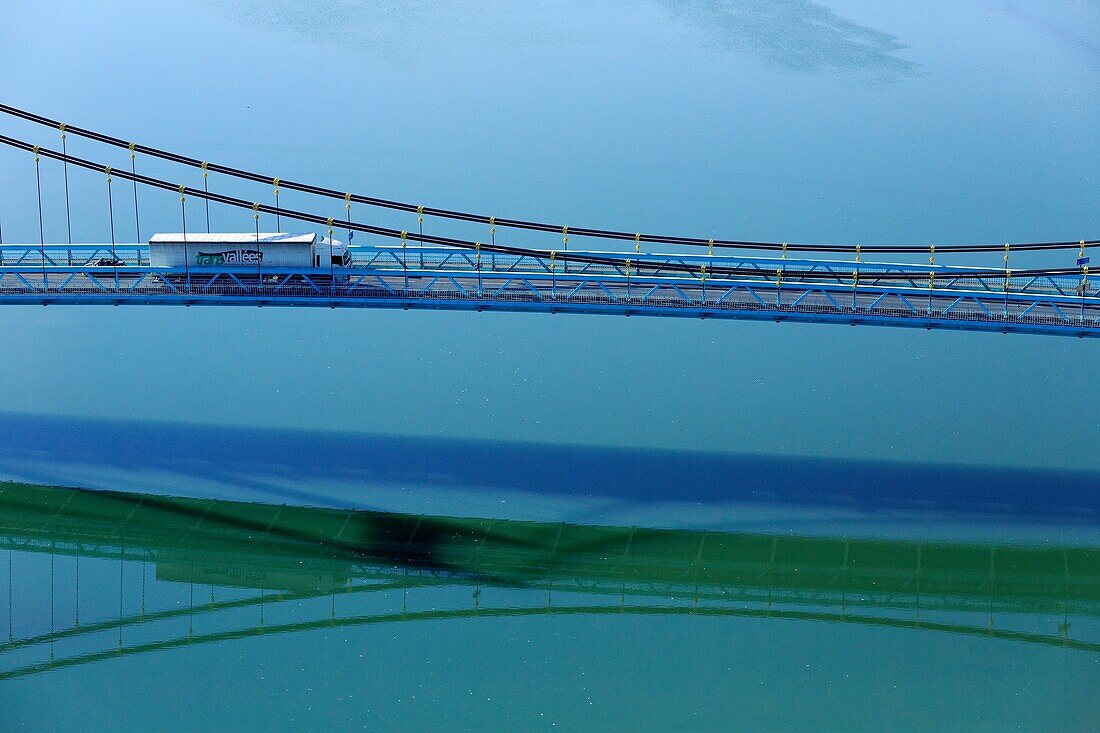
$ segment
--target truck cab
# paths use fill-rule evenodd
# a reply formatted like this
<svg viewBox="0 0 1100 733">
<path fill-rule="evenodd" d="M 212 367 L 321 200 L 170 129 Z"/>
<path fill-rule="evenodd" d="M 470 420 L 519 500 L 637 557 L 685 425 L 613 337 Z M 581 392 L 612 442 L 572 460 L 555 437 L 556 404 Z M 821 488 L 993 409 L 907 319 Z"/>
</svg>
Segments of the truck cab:
<svg viewBox="0 0 1100 733">
<path fill-rule="evenodd" d="M 323 236 L 315 246 L 314 255 L 314 268 L 329 267 L 331 258 L 331 265 L 337 267 L 349 267 L 352 263 L 348 245 L 332 238 L 330 247 L 330 239 Z"/>
</svg>

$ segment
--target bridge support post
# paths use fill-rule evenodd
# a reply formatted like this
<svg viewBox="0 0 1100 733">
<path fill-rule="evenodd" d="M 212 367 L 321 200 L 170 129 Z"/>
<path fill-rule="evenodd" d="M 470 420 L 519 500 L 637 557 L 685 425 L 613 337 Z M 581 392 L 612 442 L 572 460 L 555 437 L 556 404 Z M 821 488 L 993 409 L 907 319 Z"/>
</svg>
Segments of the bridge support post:
<svg viewBox="0 0 1100 733">
<path fill-rule="evenodd" d="M 550 251 L 550 260 L 551 282 L 552 283 L 551 294 L 552 299 L 556 301 L 557 297 L 556 288 L 556 251 Z"/>
</svg>

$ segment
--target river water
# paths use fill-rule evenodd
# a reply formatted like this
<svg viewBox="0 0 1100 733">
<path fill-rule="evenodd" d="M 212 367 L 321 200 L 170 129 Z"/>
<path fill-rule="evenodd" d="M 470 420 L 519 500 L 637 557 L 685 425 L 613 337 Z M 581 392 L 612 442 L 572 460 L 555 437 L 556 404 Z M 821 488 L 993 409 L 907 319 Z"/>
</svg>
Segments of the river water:
<svg viewBox="0 0 1100 733">
<path fill-rule="evenodd" d="M 727 729 L 734 720 L 780 729 L 1086 729 L 1095 718 L 1095 676 L 1100 647 L 1100 510 L 1096 474 L 1037 470 L 983 470 L 929 465 L 542 445 L 7 415 L 0 422 L 11 439 L 0 453 L 0 560 L 7 640 L 0 639 L 0 697 L 10 729 L 119 729 L 197 730 L 212 724 L 246 731 L 306 727 L 349 729 Z"/>
<path fill-rule="evenodd" d="M 1096 347 L 1086 340 L 765 323 L 459 313 L 251 309 L 7 308 L 0 315 L 0 481 L 0 682 L 0 730 L 368 729 L 775 730 L 1088 730 L 1097 721 L 1100 428 L 1091 396 Z M 933 2 L 906 7 L 858 2 L 714 0 L 425 4 L 336 0 L 48 5 L 12 0 L 0 7 L 0 87 L 4 103 L 153 146 L 279 177 L 446 208 L 584 226 L 758 240 L 911 244 L 1095 239 L 1095 168 L 1100 159 L 1100 12 L 1091 3 Z M 0 219 L 4 242 L 38 242 L 38 204 L 31 156 L 0 149 Z M 142 191 L 137 224 L 130 198 L 115 199 L 119 240 L 180 229 L 179 197 Z M 72 240 L 105 242 L 110 232 L 102 176 L 71 174 Z M 42 165 L 43 237 L 67 241 L 62 170 Z M 2 133 L 57 148 L 58 133 L 0 118 Z M 138 171 L 201 187 L 202 175 L 137 157 Z M 69 151 L 122 168 L 129 157 L 69 135 Z M 413 231 L 416 217 L 360 207 L 357 219 Z M 210 177 L 211 190 L 269 201 L 271 190 Z M 427 220 L 427 232 L 485 240 L 485 228 Z M 214 230 L 250 230 L 251 215 L 212 209 Z M 343 206 L 284 192 L 282 204 L 343 216 Z M 555 248 L 561 237 L 497 231 L 502 242 Z"/>
</svg>

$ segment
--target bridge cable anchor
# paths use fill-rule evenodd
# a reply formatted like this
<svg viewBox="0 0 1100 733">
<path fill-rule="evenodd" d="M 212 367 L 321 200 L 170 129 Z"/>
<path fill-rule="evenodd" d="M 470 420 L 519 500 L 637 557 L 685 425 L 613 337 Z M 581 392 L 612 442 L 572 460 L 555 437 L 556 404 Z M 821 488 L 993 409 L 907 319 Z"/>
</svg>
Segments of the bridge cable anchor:
<svg viewBox="0 0 1100 733">
<path fill-rule="evenodd" d="M 334 217 L 327 217 L 326 222 L 328 229 L 329 257 L 330 281 L 329 285 L 330 291 L 330 297 L 334 292 L 334 275 L 332 259 L 333 261 L 333 231 Z M 334 309 L 336 304 L 331 302 L 330 307 Z"/>
<path fill-rule="evenodd" d="M 181 218 L 183 239 L 184 251 L 184 264 L 186 276 L 186 292 L 191 295 L 191 281 L 189 257 L 188 250 L 185 201 L 187 188 L 182 183 L 178 187 L 179 198 L 181 206 Z M 185 307 L 190 307 L 191 303 L 185 301 Z"/>
<path fill-rule="evenodd" d="M 418 230 L 419 234 L 418 239 L 419 246 L 421 250 L 419 255 L 421 268 L 424 266 L 423 245 L 424 247 L 423 237 L 424 205 L 421 204 L 417 206 L 416 210 L 417 214 Z"/>
<path fill-rule="evenodd" d="M 1086 245 L 1084 240 L 1080 240 L 1079 247 L 1078 259 L 1082 267 L 1081 294 L 1081 320 L 1084 321 L 1084 299 L 1087 293 L 1089 268 L 1085 254 L 1085 249 Z"/>
<path fill-rule="evenodd" d="M 128 146 L 130 161 L 131 159 L 131 168 L 133 187 L 135 210 L 135 228 L 137 241 L 141 242 L 140 227 L 140 219 L 138 197 L 138 183 L 136 171 L 136 142 L 130 142 Z"/>
<path fill-rule="evenodd" d="M 36 178 L 40 242 L 40 247 L 39 251 L 41 264 L 43 284 L 43 291 L 49 290 L 49 282 L 46 267 L 46 263 L 47 257 L 45 252 L 44 233 L 43 202 L 42 194 L 39 151 L 41 146 L 33 146 Z M 47 301 L 43 301 L 43 306 L 47 305 Z"/>
<path fill-rule="evenodd" d="M 556 300 L 557 293 L 556 288 L 556 251 L 551 250 L 550 253 L 550 269 L 552 282 L 551 297 L 552 299 Z M 551 309 L 552 314 L 556 313 L 556 310 Z"/>
<path fill-rule="evenodd" d="M 272 180 L 274 192 L 276 215 L 276 230 L 281 230 L 281 222 L 279 198 L 280 190 L 280 179 L 277 177 Z"/>
<path fill-rule="evenodd" d="M 631 267 L 632 261 L 628 257 L 625 261 L 625 272 L 627 283 L 627 294 L 628 300 L 631 296 Z"/>
<path fill-rule="evenodd" d="M 402 265 L 404 272 L 404 284 L 406 291 L 408 288 L 407 255 L 407 230 L 401 230 L 400 234 L 402 253 Z"/>
<path fill-rule="evenodd" d="M 490 229 L 490 238 L 491 244 L 494 250 L 491 263 L 491 269 L 495 271 L 496 267 L 495 240 L 495 227 L 496 217 L 492 215 L 489 219 Z"/>
<path fill-rule="evenodd" d="M 481 245 L 480 241 L 475 241 L 475 269 L 478 274 L 478 290 L 477 294 L 479 299 L 482 297 L 483 291 L 481 268 Z"/>
<path fill-rule="evenodd" d="M 346 215 L 349 239 L 349 244 L 352 237 L 351 222 L 351 202 L 352 194 L 349 192 L 344 195 Z"/>
<path fill-rule="evenodd" d="M 566 252 L 568 251 L 568 240 L 569 242 L 568 232 L 569 226 L 562 226 L 562 235 L 563 247 Z M 565 270 L 568 271 L 568 259 L 566 259 L 565 264 Z"/>
<path fill-rule="evenodd" d="M 60 137 L 62 145 L 62 157 L 66 208 L 67 242 L 72 245 L 71 215 L 68 174 L 68 164 L 66 123 L 59 123 Z"/>
<path fill-rule="evenodd" d="M 929 272 L 928 295 L 927 313 L 931 316 L 932 310 L 932 302 L 934 286 L 935 274 L 934 270 Z M 930 330 L 931 325 L 927 326 Z"/>
<path fill-rule="evenodd" d="M 203 161 L 200 166 L 203 177 L 204 195 L 207 229 L 207 233 L 210 233 L 211 229 L 210 222 L 210 205 L 208 179 L 208 169 L 209 165 L 207 161 Z"/>
</svg>

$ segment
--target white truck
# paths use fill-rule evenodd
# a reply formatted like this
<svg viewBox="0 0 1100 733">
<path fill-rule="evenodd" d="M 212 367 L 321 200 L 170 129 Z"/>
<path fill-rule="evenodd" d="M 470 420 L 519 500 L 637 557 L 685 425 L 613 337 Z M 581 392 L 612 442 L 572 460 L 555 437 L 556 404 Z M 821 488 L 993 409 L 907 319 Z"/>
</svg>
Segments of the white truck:
<svg viewBox="0 0 1100 733">
<path fill-rule="evenodd" d="M 302 269 L 351 266 L 351 258 L 346 244 L 326 238 L 318 239 L 317 234 L 259 233 L 189 233 L 185 236 L 181 233 L 157 233 L 149 240 L 149 260 L 152 267 L 181 268 L 257 268 Z"/>
</svg>

